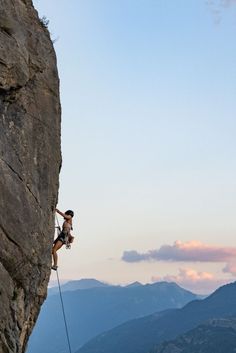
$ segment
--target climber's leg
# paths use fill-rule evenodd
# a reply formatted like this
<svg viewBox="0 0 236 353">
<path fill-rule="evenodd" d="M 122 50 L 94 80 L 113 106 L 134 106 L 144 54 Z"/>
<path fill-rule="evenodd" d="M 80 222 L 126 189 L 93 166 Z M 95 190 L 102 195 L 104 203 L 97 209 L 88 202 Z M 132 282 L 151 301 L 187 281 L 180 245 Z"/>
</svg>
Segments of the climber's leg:
<svg viewBox="0 0 236 353">
<path fill-rule="evenodd" d="M 51 267 L 55 267 L 52 269 L 56 269 L 57 267 L 58 258 L 57 251 L 58 250 L 63 246 L 63 242 L 59 240 L 53 245 L 52 251 L 53 261 L 53 266 Z"/>
</svg>

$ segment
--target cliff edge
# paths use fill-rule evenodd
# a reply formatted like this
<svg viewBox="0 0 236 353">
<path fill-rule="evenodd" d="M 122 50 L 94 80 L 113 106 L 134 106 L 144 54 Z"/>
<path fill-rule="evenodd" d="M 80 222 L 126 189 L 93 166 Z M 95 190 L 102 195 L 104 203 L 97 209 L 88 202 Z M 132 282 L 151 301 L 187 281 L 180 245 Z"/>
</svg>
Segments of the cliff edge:
<svg viewBox="0 0 236 353">
<path fill-rule="evenodd" d="M 50 253 L 54 230 L 54 211 L 57 200 L 58 186 L 58 179 L 61 162 L 60 143 L 60 115 L 59 84 L 55 54 L 49 33 L 44 23 L 40 21 L 31 0 L 0 0 L 0 172 L 0 306 L 0 353 L 21 353 L 25 351 L 27 341 L 46 295 L 47 285 L 50 273 L 51 257 Z"/>
</svg>

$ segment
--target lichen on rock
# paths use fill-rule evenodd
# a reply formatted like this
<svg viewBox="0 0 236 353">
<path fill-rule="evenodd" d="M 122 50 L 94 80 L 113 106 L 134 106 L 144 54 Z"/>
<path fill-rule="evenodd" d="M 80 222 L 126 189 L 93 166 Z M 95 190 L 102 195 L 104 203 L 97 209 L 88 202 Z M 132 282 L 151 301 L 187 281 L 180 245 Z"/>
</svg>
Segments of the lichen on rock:
<svg viewBox="0 0 236 353">
<path fill-rule="evenodd" d="M 41 23 L 31 0 L 0 0 L 0 169 L 1 173 L 0 182 L 0 293 L 0 353 L 21 353 L 25 351 L 28 339 L 38 315 L 41 305 L 46 297 L 47 285 L 50 273 L 51 247 L 54 231 L 54 213 L 58 192 L 58 179 L 61 162 L 60 143 L 60 117 L 59 82 L 55 54 L 48 30 Z"/>
</svg>

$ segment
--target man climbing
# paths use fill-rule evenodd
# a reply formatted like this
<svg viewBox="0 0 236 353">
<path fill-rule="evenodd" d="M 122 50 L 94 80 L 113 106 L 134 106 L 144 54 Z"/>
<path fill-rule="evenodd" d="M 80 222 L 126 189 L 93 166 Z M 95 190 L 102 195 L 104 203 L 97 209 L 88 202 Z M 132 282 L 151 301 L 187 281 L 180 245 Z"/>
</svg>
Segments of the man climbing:
<svg viewBox="0 0 236 353">
<path fill-rule="evenodd" d="M 74 215 L 74 213 L 72 210 L 68 210 L 64 213 L 56 209 L 56 212 L 61 215 L 64 219 L 62 230 L 58 236 L 55 240 L 53 244 L 52 252 L 53 260 L 53 264 L 51 268 L 56 271 L 58 267 L 57 265 L 58 259 L 57 251 L 65 244 L 67 244 L 67 242 L 72 243 L 74 238 L 71 234 L 71 230 L 73 230 L 72 223 L 72 219 Z"/>
</svg>

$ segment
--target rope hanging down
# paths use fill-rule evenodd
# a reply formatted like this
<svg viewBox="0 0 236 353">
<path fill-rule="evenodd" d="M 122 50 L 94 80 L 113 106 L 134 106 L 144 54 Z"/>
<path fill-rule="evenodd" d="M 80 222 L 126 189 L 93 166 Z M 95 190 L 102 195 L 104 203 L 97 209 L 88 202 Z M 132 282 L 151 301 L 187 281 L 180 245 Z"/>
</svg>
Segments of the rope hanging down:
<svg viewBox="0 0 236 353">
<path fill-rule="evenodd" d="M 68 344 L 69 352 L 72 353 L 70 341 L 68 329 L 66 317 L 65 312 L 63 300 L 62 295 L 60 283 L 58 272 L 58 270 L 56 270 L 58 285 L 60 296 L 62 308 L 63 315 L 65 327 L 67 339 Z"/>
<path fill-rule="evenodd" d="M 57 228 L 59 234 L 61 231 L 61 229 L 57 215 L 56 213 L 55 216 L 57 224 L 56 228 Z"/>
</svg>

